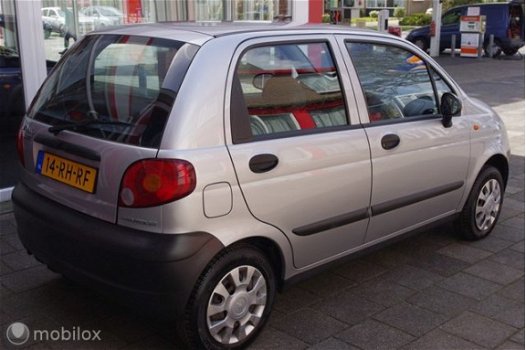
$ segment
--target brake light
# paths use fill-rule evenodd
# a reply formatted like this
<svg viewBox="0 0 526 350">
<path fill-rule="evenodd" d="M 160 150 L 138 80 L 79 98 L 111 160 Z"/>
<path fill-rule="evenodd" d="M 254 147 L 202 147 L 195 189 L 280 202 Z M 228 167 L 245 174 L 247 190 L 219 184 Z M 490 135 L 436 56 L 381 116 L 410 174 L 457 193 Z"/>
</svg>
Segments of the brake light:
<svg viewBox="0 0 526 350">
<path fill-rule="evenodd" d="M 155 206 L 178 200 L 192 193 L 196 185 L 196 176 L 194 168 L 192 164 L 184 160 L 174 159 L 145 159 L 132 164 L 128 168 L 125 172 L 121 183 L 121 187 L 119 195 L 119 205 L 125 207 L 139 208 Z"/>
<path fill-rule="evenodd" d="M 18 131 L 16 141 L 16 146 L 19 159 L 22 165 L 26 164 L 25 163 L 24 154 L 24 134 L 22 126 L 21 126 Z"/>
</svg>

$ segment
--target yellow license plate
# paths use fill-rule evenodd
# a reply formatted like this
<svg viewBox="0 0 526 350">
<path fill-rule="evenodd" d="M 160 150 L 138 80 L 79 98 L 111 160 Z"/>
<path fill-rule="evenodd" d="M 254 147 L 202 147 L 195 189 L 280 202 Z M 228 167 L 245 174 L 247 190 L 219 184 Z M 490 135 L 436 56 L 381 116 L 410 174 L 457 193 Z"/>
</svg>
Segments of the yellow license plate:
<svg viewBox="0 0 526 350">
<path fill-rule="evenodd" d="M 94 193 L 95 189 L 97 174 L 97 169 L 83 164 L 60 157 L 46 152 L 40 151 L 37 158 L 36 171 L 42 175 L 50 178 L 70 186 L 90 193 Z"/>
</svg>

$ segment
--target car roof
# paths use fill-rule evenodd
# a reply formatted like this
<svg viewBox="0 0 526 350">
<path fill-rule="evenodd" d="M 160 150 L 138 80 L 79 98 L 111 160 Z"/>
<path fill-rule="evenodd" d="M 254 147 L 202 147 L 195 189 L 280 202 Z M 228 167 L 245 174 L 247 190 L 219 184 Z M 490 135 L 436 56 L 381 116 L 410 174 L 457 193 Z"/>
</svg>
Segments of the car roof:
<svg viewBox="0 0 526 350">
<path fill-rule="evenodd" d="M 209 40 L 214 38 L 232 35 L 244 34 L 247 36 L 254 35 L 254 37 L 266 34 L 350 34 L 360 34 L 372 36 L 381 36 L 395 39 L 398 37 L 388 34 L 379 33 L 373 30 L 344 26 L 320 24 L 272 23 L 238 22 L 233 23 L 219 22 L 160 22 L 158 23 L 140 24 L 119 26 L 92 32 L 94 34 L 115 34 L 126 35 L 149 36 L 170 39 L 178 38 L 180 40 L 200 45 Z"/>
</svg>

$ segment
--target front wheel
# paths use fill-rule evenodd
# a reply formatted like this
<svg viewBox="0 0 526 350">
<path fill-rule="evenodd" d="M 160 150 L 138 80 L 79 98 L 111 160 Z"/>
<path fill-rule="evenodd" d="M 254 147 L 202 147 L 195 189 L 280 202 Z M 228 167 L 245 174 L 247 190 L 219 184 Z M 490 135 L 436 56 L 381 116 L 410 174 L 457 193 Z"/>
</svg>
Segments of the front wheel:
<svg viewBox="0 0 526 350">
<path fill-rule="evenodd" d="M 275 275 L 272 267 L 263 253 L 255 247 L 243 245 L 235 248 L 229 248 L 223 253 L 212 261 L 197 283 L 193 295 L 188 304 L 184 321 L 181 325 L 180 330 L 182 337 L 191 348 L 222 349 L 234 349 L 243 348 L 253 341 L 263 327 L 269 316 L 272 306 L 276 289 Z"/>
<path fill-rule="evenodd" d="M 481 239 L 489 235 L 495 226 L 501 211 L 504 192 L 504 187 L 501 173 L 494 166 L 487 166 L 482 170 L 474 184 L 470 194 L 458 221 L 458 225 L 461 232 L 465 239 L 474 240 Z"/>
</svg>

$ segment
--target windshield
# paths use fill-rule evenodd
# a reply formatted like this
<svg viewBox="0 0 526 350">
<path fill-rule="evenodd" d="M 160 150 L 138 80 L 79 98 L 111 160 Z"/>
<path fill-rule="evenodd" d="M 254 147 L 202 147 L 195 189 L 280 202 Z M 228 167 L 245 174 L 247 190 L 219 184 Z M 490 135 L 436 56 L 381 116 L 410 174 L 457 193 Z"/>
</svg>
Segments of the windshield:
<svg viewBox="0 0 526 350">
<path fill-rule="evenodd" d="M 34 101 L 28 116 L 54 126 L 75 123 L 89 125 L 88 127 L 70 129 L 84 134 L 113 141 L 147 147 L 159 147 L 162 133 L 181 81 L 197 49 L 192 45 L 176 41 L 143 37 L 112 35 L 94 35 L 86 37 L 68 53 L 45 82 Z M 101 123 L 86 123 L 94 120 Z"/>
</svg>

